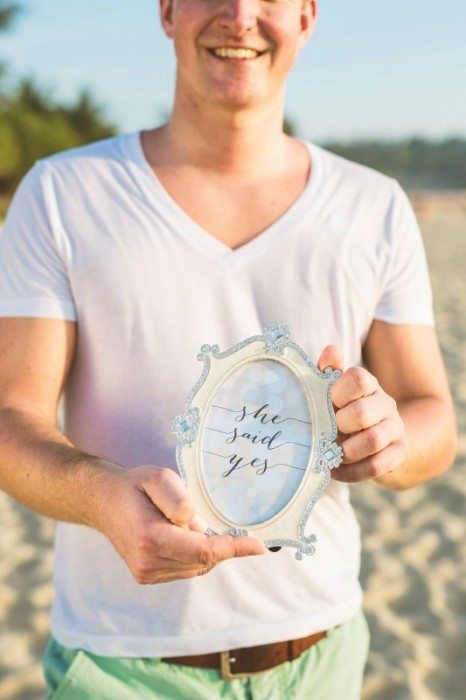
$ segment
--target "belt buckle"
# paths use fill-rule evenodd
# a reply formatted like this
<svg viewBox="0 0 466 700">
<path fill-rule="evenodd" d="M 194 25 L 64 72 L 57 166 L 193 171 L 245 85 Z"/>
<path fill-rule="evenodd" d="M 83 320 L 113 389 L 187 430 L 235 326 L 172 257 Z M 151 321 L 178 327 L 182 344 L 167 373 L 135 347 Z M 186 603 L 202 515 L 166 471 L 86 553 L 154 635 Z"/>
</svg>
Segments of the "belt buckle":
<svg viewBox="0 0 466 700">
<path fill-rule="evenodd" d="M 248 672 L 236 672 L 236 673 L 231 670 L 231 663 L 234 663 L 235 659 L 231 655 L 231 651 L 221 651 L 220 654 L 220 670 L 221 676 L 223 680 L 230 680 L 243 678 L 247 678 L 251 676 L 261 675 L 264 671 Z"/>
</svg>

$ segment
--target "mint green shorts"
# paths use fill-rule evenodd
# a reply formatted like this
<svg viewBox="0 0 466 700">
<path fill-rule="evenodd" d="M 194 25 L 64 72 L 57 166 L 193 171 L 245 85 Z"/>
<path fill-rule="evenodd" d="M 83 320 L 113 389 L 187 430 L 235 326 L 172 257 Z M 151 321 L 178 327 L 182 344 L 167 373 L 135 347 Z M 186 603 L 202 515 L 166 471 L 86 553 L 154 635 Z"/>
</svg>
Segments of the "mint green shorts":
<svg viewBox="0 0 466 700">
<path fill-rule="evenodd" d="M 198 668 L 164 662 L 157 658 L 131 658 L 101 656 L 79 649 L 67 649 L 51 636 L 43 658 L 43 668 L 48 690 L 47 700 L 213 700 L 220 698 L 227 700 L 354 700 L 360 700 L 363 674 L 369 646 L 369 630 L 364 614 L 361 610 L 349 621 L 328 631 L 326 637 L 303 653 L 299 658 L 252 677 L 224 681 L 216 670 Z"/>
</svg>

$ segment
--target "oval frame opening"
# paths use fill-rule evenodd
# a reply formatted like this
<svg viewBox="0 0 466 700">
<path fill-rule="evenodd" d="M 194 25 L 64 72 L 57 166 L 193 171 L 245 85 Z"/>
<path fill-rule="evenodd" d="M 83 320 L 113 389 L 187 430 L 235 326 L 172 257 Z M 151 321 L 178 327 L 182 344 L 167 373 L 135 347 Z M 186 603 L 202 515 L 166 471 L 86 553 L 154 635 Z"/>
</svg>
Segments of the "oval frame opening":
<svg viewBox="0 0 466 700">
<path fill-rule="evenodd" d="M 245 359 L 234 365 L 215 386 L 205 404 L 198 437 L 197 452 L 198 477 L 205 497 L 212 509 L 222 521 L 232 526 L 254 530 L 273 522 L 284 515 L 305 487 L 309 467 L 312 463 L 316 444 L 315 427 L 315 404 L 307 386 L 292 364 L 280 357 L 260 356 Z M 212 478 L 206 466 L 209 461 L 216 463 L 216 472 Z M 284 411 L 283 403 L 293 393 L 296 401 L 288 400 Z M 233 393 L 234 402 L 225 401 L 229 393 Z M 239 517 L 250 509 L 251 517 Z M 211 450 L 205 450 L 206 442 L 210 443 Z M 260 496 L 266 495 L 264 504 Z M 204 454 L 210 451 L 210 459 Z"/>
</svg>

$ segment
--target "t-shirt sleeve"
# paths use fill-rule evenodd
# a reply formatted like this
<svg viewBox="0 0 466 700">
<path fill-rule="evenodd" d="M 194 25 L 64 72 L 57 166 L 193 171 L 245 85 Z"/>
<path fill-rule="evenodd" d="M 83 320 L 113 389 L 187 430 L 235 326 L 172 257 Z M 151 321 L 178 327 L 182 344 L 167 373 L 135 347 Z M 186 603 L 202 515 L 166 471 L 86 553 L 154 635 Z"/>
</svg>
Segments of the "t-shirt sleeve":
<svg viewBox="0 0 466 700">
<path fill-rule="evenodd" d="M 385 240 L 384 261 L 381 272 L 380 294 L 373 317 L 392 324 L 418 324 L 435 326 L 432 292 L 425 250 L 419 226 L 411 204 L 406 194 L 397 182 L 393 181 L 394 190 L 392 202 L 385 223 Z"/>
<path fill-rule="evenodd" d="M 51 175 L 45 162 L 40 160 L 29 172 L 21 182 L 11 203 L 0 238 L 0 316 L 19 317 L 42 317 L 76 321 L 76 312 L 66 264 L 66 249 L 63 233 L 60 227 L 59 213 L 53 189 Z"/>
</svg>

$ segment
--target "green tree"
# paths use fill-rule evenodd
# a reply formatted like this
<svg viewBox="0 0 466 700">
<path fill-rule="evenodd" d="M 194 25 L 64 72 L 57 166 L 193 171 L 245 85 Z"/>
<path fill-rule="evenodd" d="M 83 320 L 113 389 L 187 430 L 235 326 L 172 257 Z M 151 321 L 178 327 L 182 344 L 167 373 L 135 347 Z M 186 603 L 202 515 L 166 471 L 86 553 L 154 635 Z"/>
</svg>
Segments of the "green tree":
<svg viewBox="0 0 466 700">
<path fill-rule="evenodd" d="M 54 98 L 50 90 L 46 90 L 35 81 L 24 77 L 8 88 L 2 85 L 1 79 L 6 67 L 0 63 L 0 195 L 10 195 L 24 174 L 37 160 L 50 154 L 114 135 L 117 129 L 105 119 L 102 108 L 96 103 L 89 90 L 82 90 L 73 104 L 64 104 Z M 22 8 L 20 3 L 0 0 L 0 32 L 9 30 Z"/>
<path fill-rule="evenodd" d="M 8 30 L 12 25 L 14 20 L 21 10 L 21 6 L 15 3 L 8 3 L 0 0 L 0 33 Z M 0 59 L 0 81 L 6 73 L 6 66 Z"/>
<path fill-rule="evenodd" d="M 410 189 L 466 189 L 466 139 L 458 137 L 435 141 L 417 137 L 413 137 L 400 141 L 358 141 L 342 143 L 334 142 L 325 144 L 326 148 L 343 157 L 375 169 L 397 179 L 403 187 Z"/>
<path fill-rule="evenodd" d="M 66 118 L 73 129 L 83 139 L 90 142 L 102 139 L 117 133 L 115 126 L 108 124 L 104 116 L 102 107 L 96 103 L 89 89 L 84 88 L 79 94 L 74 105 L 65 109 Z"/>
<path fill-rule="evenodd" d="M 285 116 L 284 120 L 283 129 L 284 133 L 290 136 L 296 136 L 296 130 L 294 122 L 289 117 Z"/>
<path fill-rule="evenodd" d="M 14 20 L 19 13 L 22 8 L 19 4 L 15 3 L 11 3 L 0 0 L 0 32 L 8 29 L 11 27 Z"/>
<path fill-rule="evenodd" d="M 50 92 L 43 89 L 33 79 L 21 79 L 9 94 L 4 94 L 0 106 L 0 192 L 11 194 L 24 174 L 37 160 L 53 153 L 86 144 L 92 141 L 112 136 L 117 132 L 115 126 L 106 121 L 101 108 L 87 89 L 78 96 L 76 102 L 68 106 L 54 99 Z"/>
</svg>

